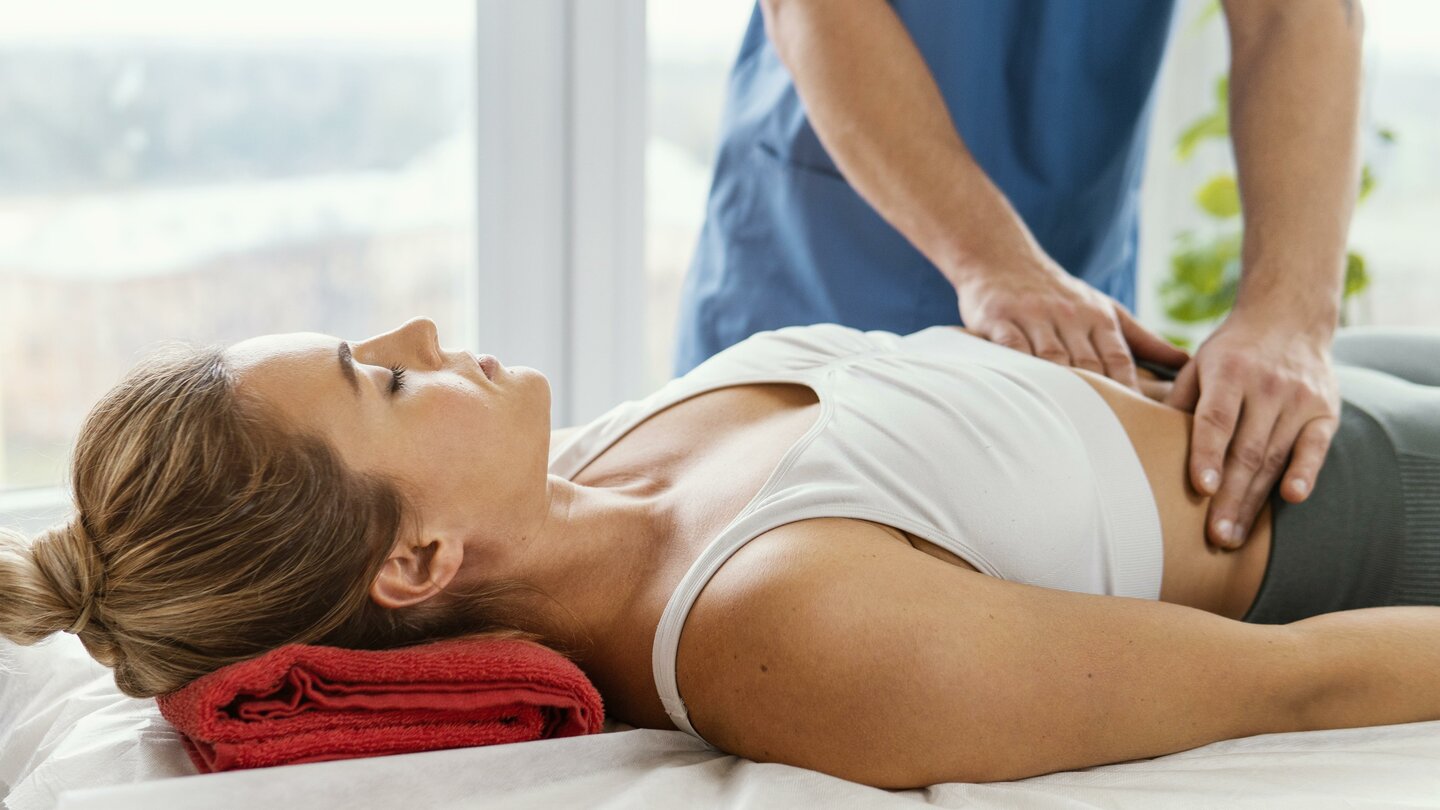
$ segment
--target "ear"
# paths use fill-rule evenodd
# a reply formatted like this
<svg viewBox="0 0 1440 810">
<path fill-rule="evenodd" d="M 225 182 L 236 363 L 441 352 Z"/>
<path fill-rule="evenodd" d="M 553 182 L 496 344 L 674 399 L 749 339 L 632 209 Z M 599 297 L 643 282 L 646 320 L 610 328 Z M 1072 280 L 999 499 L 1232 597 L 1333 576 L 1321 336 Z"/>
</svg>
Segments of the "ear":
<svg viewBox="0 0 1440 810">
<path fill-rule="evenodd" d="M 402 539 L 396 543 L 370 588 L 370 594 L 373 601 L 382 607 L 394 609 L 418 604 L 439 593 L 458 573 L 464 554 L 462 542 L 448 537 L 432 537 L 427 544 L 415 539 Z"/>
</svg>

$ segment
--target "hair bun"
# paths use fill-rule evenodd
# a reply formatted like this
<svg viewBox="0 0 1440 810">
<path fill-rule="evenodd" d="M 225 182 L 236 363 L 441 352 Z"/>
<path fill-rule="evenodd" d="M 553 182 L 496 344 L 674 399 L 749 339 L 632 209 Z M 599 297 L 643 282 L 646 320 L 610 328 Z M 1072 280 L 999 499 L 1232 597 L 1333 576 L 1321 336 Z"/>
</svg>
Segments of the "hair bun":
<svg viewBox="0 0 1440 810">
<path fill-rule="evenodd" d="M 63 631 L 78 635 L 90 622 L 99 596 L 103 589 L 104 572 L 102 562 L 81 520 L 77 517 L 65 523 L 51 528 L 39 537 L 33 547 L 36 564 L 54 586 L 56 595 L 74 610 L 75 618 Z"/>
<path fill-rule="evenodd" d="M 104 588 L 104 566 L 81 519 L 77 516 L 66 525 L 72 550 L 75 552 L 78 592 L 80 603 L 75 621 L 64 631 L 77 634 L 88 624 L 93 613 L 96 601 Z"/>
</svg>

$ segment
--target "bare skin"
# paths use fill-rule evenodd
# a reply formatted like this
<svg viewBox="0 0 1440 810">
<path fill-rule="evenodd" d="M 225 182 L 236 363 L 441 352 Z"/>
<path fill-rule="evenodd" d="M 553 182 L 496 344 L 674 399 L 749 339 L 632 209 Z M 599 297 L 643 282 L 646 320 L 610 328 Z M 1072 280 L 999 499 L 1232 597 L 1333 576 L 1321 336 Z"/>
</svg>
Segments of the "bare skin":
<svg viewBox="0 0 1440 810">
<path fill-rule="evenodd" d="M 1386 724 L 1439 718 L 1440 607 L 1387 607 L 1328 614 L 1283 626 L 1253 625 L 1227 619 L 1248 606 L 1263 570 L 1265 542 L 1231 553 L 1212 550 L 1202 540 L 1204 502 L 1185 484 L 1186 417 L 1096 376 L 1089 379 L 1136 442 L 1162 516 L 1165 567 L 1161 601 L 1072 593 L 998 580 L 936 555 L 890 526 L 828 517 L 786 524 L 748 542 L 710 580 L 690 613 L 676 667 L 696 727 L 737 754 L 809 767 L 880 786 L 913 786 L 960 779 L 987 781 L 1183 750 L 1206 742 L 1267 732 Z M 650 673 L 651 644 L 666 599 L 702 549 L 759 488 L 784 450 L 813 423 L 818 411 L 813 391 L 794 384 L 729 386 L 695 396 L 656 413 L 614 443 L 571 480 L 548 474 L 549 389 L 540 372 L 440 348 L 433 323 L 418 318 L 391 332 L 354 343 L 311 333 L 256 338 L 227 350 L 239 394 L 260 402 L 296 430 L 324 436 L 359 473 L 388 476 L 407 493 L 414 513 L 370 589 L 376 603 L 394 608 L 434 598 L 448 583 L 520 578 L 547 594 L 525 607 L 520 627 L 574 643 L 579 665 L 601 691 L 609 715 L 641 727 L 671 729 Z M 863 719 L 849 713 L 893 691 L 897 665 L 909 673 L 908 701 L 954 714 L 937 725 L 931 711 L 869 718 L 889 755 L 836 745 L 834 733 L 796 734 L 799 718 Z M 966 725 L 984 715 L 989 730 L 984 750 L 936 730 Z M 765 656 L 800 656 L 802 665 L 764 671 Z M 956 678 L 974 678 L 963 692 L 983 696 L 966 704 L 951 698 Z M 873 666 L 847 653 L 861 631 Z M 788 613 L 787 599 L 820 606 L 809 615 Z M 964 652 L 976 649 L 988 663 L 977 677 Z M 1037 723 L 1068 733 L 1031 735 Z M 1086 734 L 1098 722 L 1117 733 Z M 994 673 L 1031 673 L 1027 678 L 994 678 Z M 848 600 L 836 613 L 831 598 Z"/>
</svg>

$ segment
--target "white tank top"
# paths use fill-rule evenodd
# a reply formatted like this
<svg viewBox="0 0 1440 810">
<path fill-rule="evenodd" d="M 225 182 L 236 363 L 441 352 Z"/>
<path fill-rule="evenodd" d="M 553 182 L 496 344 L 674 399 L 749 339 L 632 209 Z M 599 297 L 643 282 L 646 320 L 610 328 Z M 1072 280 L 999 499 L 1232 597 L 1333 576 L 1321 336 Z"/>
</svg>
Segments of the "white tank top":
<svg viewBox="0 0 1440 810">
<path fill-rule="evenodd" d="M 1087 593 L 1159 599 L 1164 553 L 1159 516 L 1144 471 L 1118 419 L 1102 397 L 1070 370 L 947 327 L 932 327 L 905 336 L 827 323 L 761 332 L 718 353 L 645 398 L 621 403 L 551 450 L 549 472 L 570 479 L 619 438 L 652 415 L 684 399 L 719 388 L 756 383 L 798 383 L 811 387 L 821 409 L 813 426 L 787 450 L 755 496 L 700 554 L 671 595 L 656 631 L 651 665 L 659 697 L 675 726 L 703 740 L 690 723 L 674 676 L 680 633 L 692 604 L 719 567 L 748 540 L 783 524 L 816 517 L 855 517 L 905 530 L 959 556 L 984 574 L 1032 585 Z"/>
</svg>

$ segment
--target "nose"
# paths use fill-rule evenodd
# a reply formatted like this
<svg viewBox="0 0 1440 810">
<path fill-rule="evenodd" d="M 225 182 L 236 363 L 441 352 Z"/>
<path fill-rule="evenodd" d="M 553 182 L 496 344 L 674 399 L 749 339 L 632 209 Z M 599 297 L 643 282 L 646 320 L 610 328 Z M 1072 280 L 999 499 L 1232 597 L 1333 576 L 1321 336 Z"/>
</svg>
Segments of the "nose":
<svg viewBox="0 0 1440 810">
<path fill-rule="evenodd" d="M 408 320 L 399 327 L 367 339 L 356 345 L 356 350 L 363 348 L 390 355 L 398 355 L 396 362 L 419 363 L 438 366 L 443 364 L 443 355 L 438 338 L 438 328 L 432 319 L 417 316 Z"/>
<path fill-rule="evenodd" d="M 441 353 L 438 337 L 438 328 L 434 321 L 425 317 L 415 317 L 405 322 L 397 331 L 403 334 L 407 334 L 418 346 L 432 352 L 437 356 Z"/>
</svg>

